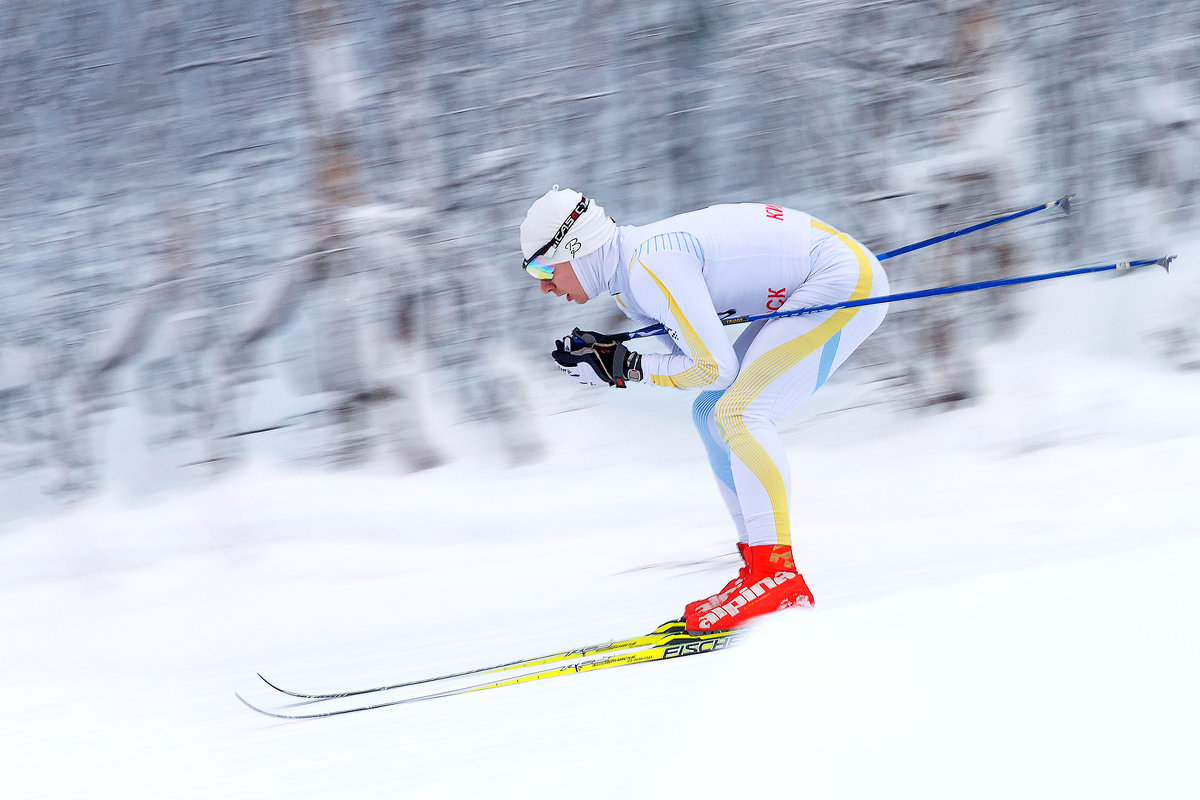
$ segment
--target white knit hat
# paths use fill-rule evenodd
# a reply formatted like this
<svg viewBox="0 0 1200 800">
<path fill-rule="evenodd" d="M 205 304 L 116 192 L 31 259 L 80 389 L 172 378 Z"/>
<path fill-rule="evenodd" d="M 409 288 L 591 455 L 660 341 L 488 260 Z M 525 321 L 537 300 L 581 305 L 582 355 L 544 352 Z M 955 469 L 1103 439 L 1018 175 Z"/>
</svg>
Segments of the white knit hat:
<svg viewBox="0 0 1200 800">
<path fill-rule="evenodd" d="M 542 256 L 550 262 L 559 263 L 589 254 L 600 248 L 612 238 L 617 228 L 616 224 L 595 201 L 584 197 L 580 192 L 569 189 L 561 189 L 557 185 L 533 203 L 520 227 L 522 255 L 527 260 L 550 242 L 557 240 Z"/>
</svg>

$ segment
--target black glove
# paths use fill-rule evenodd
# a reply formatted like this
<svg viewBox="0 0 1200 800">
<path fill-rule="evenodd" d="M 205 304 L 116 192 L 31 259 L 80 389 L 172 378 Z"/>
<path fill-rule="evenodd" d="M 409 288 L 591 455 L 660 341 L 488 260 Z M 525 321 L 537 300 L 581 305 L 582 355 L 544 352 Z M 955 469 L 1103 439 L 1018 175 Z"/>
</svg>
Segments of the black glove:
<svg viewBox="0 0 1200 800">
<path fill-rule="evenodd" d="M 626 348 L 624 344 L 609 336 L 576 328 L 572 334 L 556 342 L 556 349 L 550 354 L 562 371 L 584 385 L 609 385 L 624 389 L 627 380 L 640 381 L 642 377 L 641 366 L 641 355 Z"/>
</svg>

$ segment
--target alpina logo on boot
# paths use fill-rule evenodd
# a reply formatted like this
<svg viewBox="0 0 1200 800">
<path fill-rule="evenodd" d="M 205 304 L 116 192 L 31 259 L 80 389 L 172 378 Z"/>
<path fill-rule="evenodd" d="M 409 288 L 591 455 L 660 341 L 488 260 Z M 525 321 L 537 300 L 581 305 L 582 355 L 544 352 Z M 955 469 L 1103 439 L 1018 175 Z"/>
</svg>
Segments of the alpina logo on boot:
<svg viewBox="0 0 1200 800">
<path fill-rule="evenodd" d="M 723 617 L 734 617 L 738 616 L 742 607 L 765 594 L 767 590 L 774 589 L 781 584 L 797 576 L 795 572 L 781 571 L 775 574 L 773 578 L 768 576 L 752 585 L 744 587 L 724 604 L 713 609 L 700 618 L 698 626 L 702 629 L 709 628 Z"/>
</svg>

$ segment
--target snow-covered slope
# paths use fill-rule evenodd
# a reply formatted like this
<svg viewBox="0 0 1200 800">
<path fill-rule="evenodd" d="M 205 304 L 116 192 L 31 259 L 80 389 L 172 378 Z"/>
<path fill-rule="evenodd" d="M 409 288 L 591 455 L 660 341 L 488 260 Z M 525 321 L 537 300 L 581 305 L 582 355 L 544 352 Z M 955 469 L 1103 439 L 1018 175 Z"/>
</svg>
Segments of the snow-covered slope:
<svg viewBox="0 0 1200 800">
<path fill-rule="evenodd" d="M 0 535 L 0 794 L 6 797 L 644 797 L 685 793 L 689 796 L 924 797 L 1195 797 L 1200 791 L 1196 768 L 1200 533 L 1195 475 L 1200 445 L 1200 375 L 1170 373 L 1135 361 L 1017 343 L 985 353 L 985 400 L 950 413 L 920 414 L 883 403 L 850 372 L 825 388 L 785 429 L 793 463 L 797 552 L 819 606 L 766 619 L 734 650 L 709 657 L 586 675 L 326 720 L 287 724 L 255 715 L 232 696 L 278 705 L 255 671 L 301 689 L 339 689 L 452 670 L 643 632 L 725 581 L 734 564 L 730 530 L 690 425 L 687 396 L 647 391 L 607 392 L 598 406 L 570 407 L 575 388 L 547 391 L 543 426 L 556 447 L 539 465 L 509 470 L 483 459 L 412 475 L 295 472 L 263 463 L 204 489 L 129 504 L 101 500 Z"/>
</svg>

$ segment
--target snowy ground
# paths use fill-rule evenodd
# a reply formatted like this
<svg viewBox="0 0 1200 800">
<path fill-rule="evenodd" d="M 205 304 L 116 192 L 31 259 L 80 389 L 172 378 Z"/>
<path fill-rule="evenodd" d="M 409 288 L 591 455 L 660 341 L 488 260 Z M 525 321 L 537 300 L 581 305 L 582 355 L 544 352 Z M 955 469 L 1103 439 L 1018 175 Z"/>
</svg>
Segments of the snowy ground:
<svg viewBox="0 0 1200 800">
<path fill-rule="evenodd" d="M 857 406 L 869 393 L 848 375 L 830 385 L 785 429 L 793 461 L 797 554 L 819 606 L 766 619 L 736 649 L 714 656 L 585 675 L 326 720 L 283 723 L 251 713 L 232 694 L 279 706 L 255 671 L 299 688 L 321 690 L 394 681 L 643 632 L 725 581 L 733 568 L 731 534 L 690 424 L 687 397 L 636 389 L 572 411 L 551 393 L 544 431 L 558 442 L 547 461 L 511 471 L 483 459 L 404 478 L 385 473 L 319 474 L 260 465 L 200 491 L 161 496 L 139 507 L 102 501 L 0 534 L 0 797 L 646 797 L 655 796 L 954 797 L 1200 797 L 1200 644 L 1200 529 L 1195 468 L 1200 451 L 1200 374 L 1172 373 L 1137 360 L 1032 346 L 1026 340 L 986 352 L 987 400 L 950 413 L 925 415 L 884 404 Z"/>
</svg>

